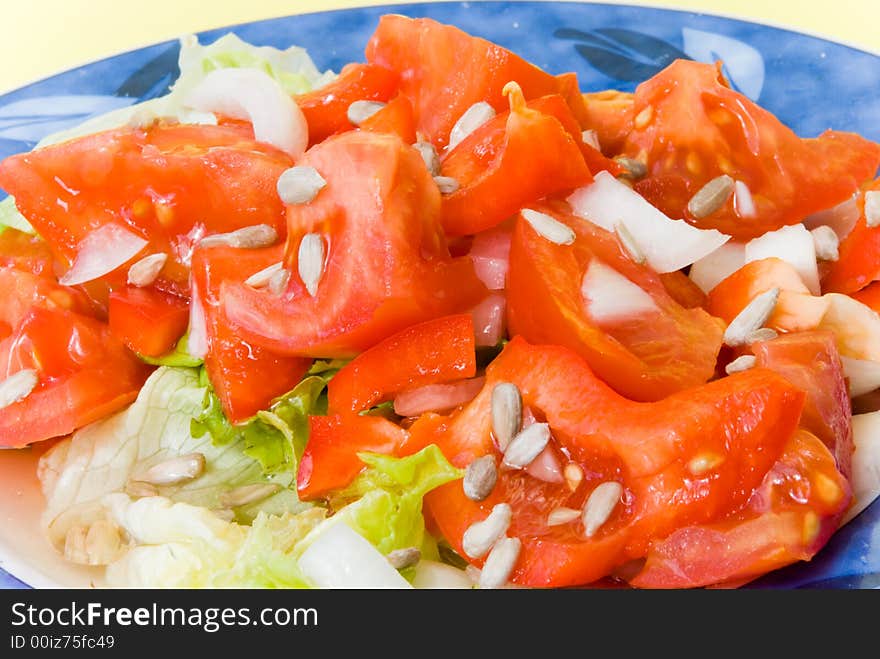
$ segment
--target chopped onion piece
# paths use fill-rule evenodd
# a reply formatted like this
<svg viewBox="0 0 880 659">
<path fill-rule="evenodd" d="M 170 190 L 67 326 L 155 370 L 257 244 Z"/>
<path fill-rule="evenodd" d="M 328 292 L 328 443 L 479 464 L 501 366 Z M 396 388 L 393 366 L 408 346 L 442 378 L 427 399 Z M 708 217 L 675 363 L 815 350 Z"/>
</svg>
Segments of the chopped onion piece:
<svg viewBox="0 0 880 659">
<path fill-rule="evenodd" d="M 600 326 L 634 318 L 659 311 L 657 305 L 648 293 L 615 270 L 594 258 L 590 262 L 583 278 L 581 290 L 588 314 Z"/>
<path fill-rule="evenodd" d="M 701 230 L 682 220 L 671 219 L 629 187 L 604 171 L 597 174 L 593 183 L 577 190 L 567 198 L 575 214 L 609 231 L 614 231 L 617 224 L 622 223 L 627 229 L 646 258 L 648 265 L 658 273 L 666 273 L 678 270 L 689 265 L 711 253 L 728 241 L 731 237 L 714 230 Z"/>
<path fill-rule="evenodd" d="M 476 275 L 489 290 L 503 290 L 505 286 L 507 273 L 509 265 L 509 254 L 511 242 L 511 236 L 510 232 L 494 230 L 481 233 L 475 237 L 470 251 L 470 255 L 473 261 Z"/>
<path fill-rule="evenodd" d="M 78 243 L 77 254 L 71 267 L 59 280 L 62 285 L 72 286 L 88 282 L 106 275 L 136 256 L 149 242 L 128 229 L 114 223 L 108 223 L 93 231 Z"/>
<path fill-rule="evenodd" d="M 404 417 L 414 417 L 430 411 L 443 411 L 452 409 L 468 402 L 474 398 L 483 387 L 486 378 L 480 377 L 454 382 L 456 383 L 426 385 L 400 394 L 395 398 L 393 404 L 395 413 Z"/>
<path fill-rule="evenodd" d="M 777 230 L 768 232 L 746 243 L 745 250 L 745 259 L 746 263 L 766 258 L 774 257 L 785 261 L 792 265 L 801 277 L 804 283 L 812 294 L 819 295 L 820 290 L 817 260 L 813 238 L 808 229 L 801 224 L 784 226 Z"/>
<path fill-rule="evenodd" d="M 190 355 L 198 359 L 204 359 L 208 352 L 207 323 L 203 306 L 194 280 L 191 287 L 191 295 L 187 349 Z"/>
<path fill-rule="evenodd" d="M 533 477 L 546 482 L 555 483 L 563 483 L 565 480 L 563 474 L 563 468 L 555 450 L 549 444 L 526 468 L 526 472 Z"/>
<path fill-rule="evenodd" d="M 249 121 L 253 124 L 255 139 L 271 144 L 286 152 L 295 159 L 301 158 L 308 144 L 308 127 L 305 117 L 299 107 L 275 80 L 263 71 L 252 68 L 225 68 L 212 71 L 188 94 L 185 101 L 188 106 L 203 112 L 215 112 L 235 118 Z"/>
<path fill-rule="evenodd" d="M 745 244 L 731 241 L 726 243 L 714 251 L 694 263 L 690 268 L 689 277 L 703 292 L 707 294 L 725 279 L 745 265 Z"/>
<path fill-rule="evenodd" d="M 853 398 L 872 392 L 880 388 L 880 362 L 870 360 L 856 359 L 841 355 L 841 361 L 843 365 L 844 372 L 849 382 L 849 394 Z"/>
<path fill-rule="evenodd" d="M 497 345 L 505 335 L 506 329 L 506 297 L 500 293 L 492 293 L 471 310 L 475 331 L 476 347 L 489 347 Z"/>
<path fill-rule="evenodd" d="M 412 584 L 415 589 L 473 589 L 473 582 L 465 571 L 440 562 L 428 560 L 423 560 L 418 563 Z"/>
<path fill-rule="evenodd" d="M 873 502 L 880 494 L 880 411 L 866 414 L 854 415 L 852 421 L 855 449 L 852 462 L 852 477 L 851 481 L 853 492 L 854 502 L 845 515 L 843 523 L 850 521 Z"/>
<path fill-rule="evenodd" d="M 364 588 L 368 589 L 391 588 L 408 588 L 412 587 L 374 546 L 343 522 L 339 522 L 332 525 L 321 533 L 303 553 L 298 560 L 299 567 L 304 576 L 315 586 L 321 588 Z"/>
<path fill-rule="evenodd" d="M 806 217 L 803 221 L 804 226 L 810 230 L 814 229 L 820 226 L 830 226 L 835 232 L 840 240 L 846 238 L 855 226 L 859 218 L 860 213 L 857 201 L 859 193 L 855 193 L 848 199 L 829 209 L 815 213 Z"/>
</svg>

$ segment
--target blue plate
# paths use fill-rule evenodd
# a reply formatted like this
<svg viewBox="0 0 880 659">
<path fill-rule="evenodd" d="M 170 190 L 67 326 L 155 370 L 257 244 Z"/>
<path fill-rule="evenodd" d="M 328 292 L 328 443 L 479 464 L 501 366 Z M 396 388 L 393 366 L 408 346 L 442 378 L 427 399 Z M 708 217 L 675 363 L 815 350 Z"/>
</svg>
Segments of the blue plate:
<svg viewBox="0 0 880 659">
<path fill-rule="evenodd" d="M 556 2 L 466 2 L 455 3 L 399 5 L 334 11 L 272 19 L 199 34 L 201 43 L 208 43 L 231 30 L 250 43 L 284 48 L 292 44 L 306 47 L 320 69 L 339 69 L 349 61 L 363 61 L 363 50 L 381 15 L 388 12 L 430 17 L 499 43 L 552 73 L 576 71 L 583 91 L 615 88 L 630 91 L 676 58 L 725 62 L 726 74 L 734 87 L 772 112 L 802 137 L 815 136 L 829 128 L 852 131 L 880 142 L 880 56 L 795 32 L 732 19 L 694 13 L 629 6 Z M 89 117 L 164 94 L 177 74 L 178 42 L 167 42 L 120 55 L 75 69 L 0 96 L 0 158 L 31 149 L 42 136 L 75 125 Z M 756 581 L 751 587 L 796 588 L 800 587 L 859 588 L 880 586 L 880 502 L 876 502 L 840 531 L 810 563 L 791 566 Z M 0 587 L 21 588 L 28 586 L 0 569 Z"/>
</svg>

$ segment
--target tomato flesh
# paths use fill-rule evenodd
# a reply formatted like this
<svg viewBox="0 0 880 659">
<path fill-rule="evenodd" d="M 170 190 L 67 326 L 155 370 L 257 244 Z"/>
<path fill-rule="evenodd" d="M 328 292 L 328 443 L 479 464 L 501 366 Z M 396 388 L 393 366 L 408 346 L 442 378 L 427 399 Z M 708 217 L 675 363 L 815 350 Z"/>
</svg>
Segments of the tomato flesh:
<svg viewBox="0 0 880 659">
<path fill-rule="evenodd" d="M 186 300 L 152 289 L 128 287 L 111 292 L 109 300 L 109 324 L 111 332 L 135 353 L 150 357 L 159 357 L 172 350 L 186 330 L 189 318 L 189 306 Z"/>
<path fill-rule="evenodd" d="M 846 238 L 839 244 L 839 258 L 829 266 L 822 280 L 822 290 L 826 292 L 853 293 L 863 289 L 880 277 L 880 227 L 869 227 L 865 215 L 865 194 L 860 194 L 857 200 L 860 215 L 854 228 Z M 880 178 L 865 187 L 865 192 L 872 191 L 880 195 Z"/>
</svg>

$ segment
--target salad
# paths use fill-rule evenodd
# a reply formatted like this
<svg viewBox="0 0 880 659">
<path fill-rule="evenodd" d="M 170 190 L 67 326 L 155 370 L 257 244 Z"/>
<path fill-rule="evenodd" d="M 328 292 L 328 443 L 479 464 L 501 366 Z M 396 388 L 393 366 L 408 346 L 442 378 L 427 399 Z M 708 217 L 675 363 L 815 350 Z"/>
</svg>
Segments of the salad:
<svg viewBox="0 0 880 659">
<path fill-rule="evenodd" d="M 549 75 L 506 49 L 432 20 L 386 15 L 366 45 L 365 60 L 322 74 L 303 50 L 255 47 L 230 34 L 209 45 L 182 40 L 179 78 L 166 96 L 99 117 L 0 162 L 0 223 L 0 447 L 38 451 L 45 539 L 69 562 L 98 568 L 106 585 L 133 587 L 467 588 L 601 586 L 648 588 L 734 587 L 817 554 L 838 529 L 872 502 L 880 486 L 880 145 L 847 131 L 802 138 L 727 83 L 721 65 L 679 59 L 631 92 L 583 91 L 575 74 Z"/>
</svg>

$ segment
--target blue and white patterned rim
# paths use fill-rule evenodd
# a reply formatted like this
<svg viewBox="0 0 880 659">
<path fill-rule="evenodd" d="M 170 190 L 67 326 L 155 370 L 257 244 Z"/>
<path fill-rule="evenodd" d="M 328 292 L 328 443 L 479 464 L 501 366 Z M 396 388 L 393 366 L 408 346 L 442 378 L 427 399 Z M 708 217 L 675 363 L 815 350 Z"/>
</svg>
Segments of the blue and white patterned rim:
<svg viewBox="0 0 880 659">
<path fill-rule="evenodd" d="M 320 69 L 339 69 L 349 61 L 363 61 L 363 49 L 380 16 L 389 12 L 434 18 L 499 43 L 553 73 L 576 71 L 584 91 L 614 88 L 628 91 L 681 56 L 704 62 L 724 61 L 725 72 L 734 87 L 778 116 L 798 134 L 810 138 L 829 128 L 853 131 L 880 142 L 880 56 L 797 32 L 734 19 L 682 11 L 629 6 L 559 2 L 465 2 L 400 5 L 341 10 L 267 20 L 201 33 L 200 41 L 207 44 L 230 30 L 251 43 L 284 48 L 293 44 L 306 47 Z M 80 67 L 0 96 L 0 158 L 30 149 L 44 135 L 76 125 L 91 117 L 164 94 L 177 74 L 178 42 L 166 42 Z M 880 503 L 876 502 L 840 531 L 813 561 L 777 571 L 752 585 L 758 587 L 789 588 L 805 587 L 860 588 L 880 586 Z M 0 587 L 25 589 L 26 585 L 0 569 Z"/>
</svg>

